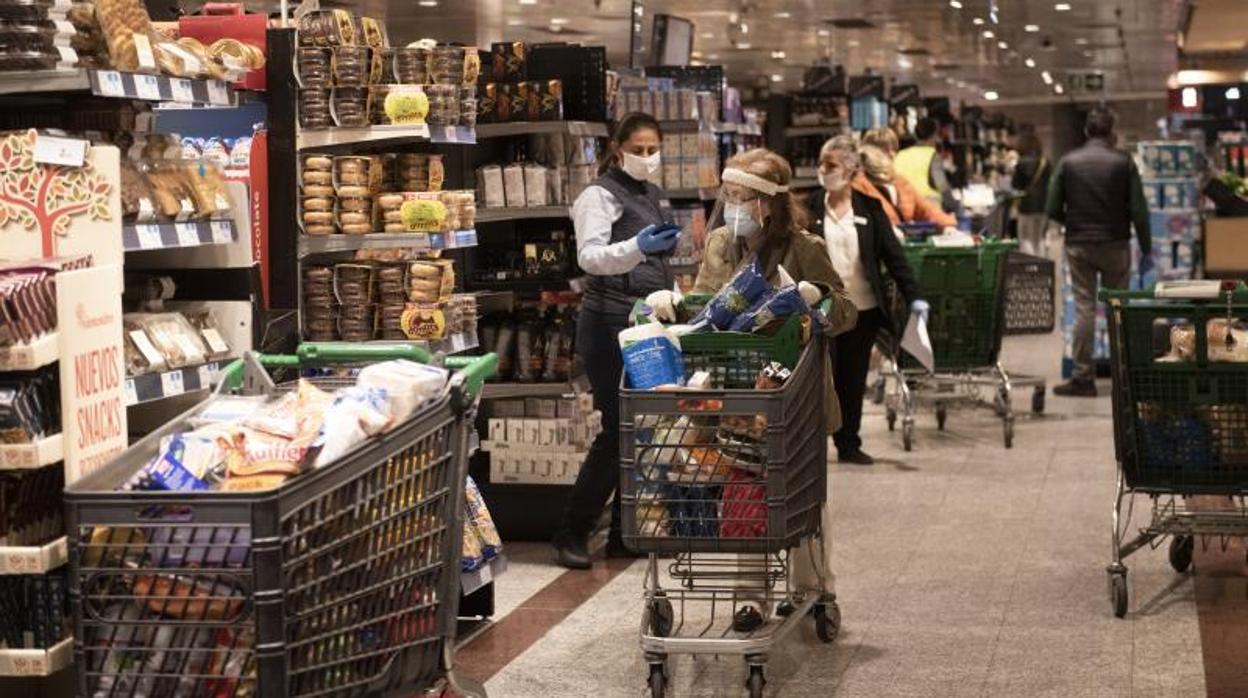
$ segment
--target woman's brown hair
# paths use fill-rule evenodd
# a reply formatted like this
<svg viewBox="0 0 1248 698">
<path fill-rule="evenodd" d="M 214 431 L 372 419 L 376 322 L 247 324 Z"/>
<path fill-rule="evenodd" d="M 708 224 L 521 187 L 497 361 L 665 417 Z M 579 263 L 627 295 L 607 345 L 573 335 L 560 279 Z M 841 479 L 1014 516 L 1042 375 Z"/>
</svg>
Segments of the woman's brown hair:
<svg viewBox="0 0 1248 698">
<path fill-rule="evenodd" d="M 804 232 L 807 221 L 807 213 L 798 198 L 787 190 L 769 197 L 770 213 L 763 225 L 762 235 L 763 243 L 758 250 L 758 257 L 763 266 L 764 274 L 769 276 L 787 253 L 791 240 Z M 781 186 L 789 186 L 792 179 L 792 169 L 786 159 L 774 152 L 763 148 L 756 148 L 734 156 L 727 161 L 726 168 L 738 169 Z M 745 251 L 730 245 L 730 251 L 738 256 L 735 261 L 740 261 Z"/>
<path fill-rule="evenodd" d="M 661 143 L 663 136 L 662 129 L 658 120 L 649 114 L 642 112 L 631 112 L 622 117 L 616 125 L 610 139 L 610 149 L 599 165 L 598 175 L 604 174 L 612 167 L 619 165 L 621 160 L 620 147 L 630 139 L 635 132 L 642 130 L 653 130 L 658 136 Z"/>
</svg>

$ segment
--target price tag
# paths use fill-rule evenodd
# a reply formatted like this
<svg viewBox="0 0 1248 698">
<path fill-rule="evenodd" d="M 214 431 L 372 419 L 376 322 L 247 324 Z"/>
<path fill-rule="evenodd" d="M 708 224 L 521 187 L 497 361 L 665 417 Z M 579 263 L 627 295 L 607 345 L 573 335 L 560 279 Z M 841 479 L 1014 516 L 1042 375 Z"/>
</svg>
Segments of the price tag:
<svg viewBox="0 0 1248 698">
<path fill-rule="evenodd" d="M 225 83 L 219 80 L 207 80 L 208 98 L 209 104 L 220 105 L 230 105 L 230 97 Z"/>
<path fill-rule="evenodd" d="M 185 247 L 196 246 L 200 244 L 198 228 L 197 224 L 186 222 L 180 222 L 175 224 L 179 245 Z"/>
<path fill-rule="evenodd" d="M 162 396 L 167 397 L 184 394 L 185 390 L 183 376 L 181 369 L 161 374 Z"/>
<path fill-rule="evenodd" d="M 51 136 L 40 134 L 36 136 L 33 158 L 35 163 L 80 167 L 84 164 L 88 144 L 87 140 Z"/>
<path fill-rule="evenodd" d="M 9 469 L 18 468 L 27 468 L 35 465 L 37 461 L 37 451 L 35 447 L 27 445 L 8 445 L 6 446 L 0 446 L 0 464 Z"/>
<path fill-rule="evenodd" d="M 34 362 L 34 351 L 32 346 L 27 344 L 0 348 L 0 368 L 7 370 L 22 370 L 26 367 L 31 366 Z"/>
<path fill-rule="evenodd" d="M 158 101 L 162 99 L 159 80 L 155 75 L 143 75 L 141 74 L 134 77 L 137 95 L 140 99 Z"/>
<path fill-rule="evenodd" d="M 40 566 L 40 555 L 36 552 L 16 552 L 7 555 L 3 558 L 4 562 L 3 566 L 6 572 L 10 574 L 20 574 L 39 571 Z"/>
<path fill-rule="evenodd" d="M 136 231 L 140 249 L 157 249 L 163 247 L 163 242 L 159 226 L 154 224 L 146 224 L 136 226 Z"/>
<path fill-rule="evenodd" d="M 197 372 L 199 381 L 200 389 L 207 389 L 211 387 L 213 380 L 213 372 L 210 364 L 206 364 L 198 367 Z"/>
<path fill-rule="evenodd" d="M 454 126 L 444 127 L 443 141 L 447 143 L 458 143 L 458 128 Z"/>
<path fill-rule="evenodd" d="M 125 380 L 124 389 L 126 405 L 128 406 L 137 404 L 139 401 L 136 384 L 134 378 L 129 378 Z"/>
<path fill-rule="evenodd" d="M 191 103 L 196 102 L 192 83 L 190 80 L 181 78 L 170 78 L 172 100 L 176 102 Z"/>
<path fill-rule="evenodd" d="M 229 243 L 233 241 L 233 227 L 230 221 L 224 220 L 213 220 L 211 224 L 212 238 L 215 243 Z"/>
<path fill-rule="evenodd" d="M 104 96 L 121 97 L 125 96 L 125 88 L 120 73 L 116 71 L 106 70 L 108 71 L 97 71 L 97 76 L 100 94 Z"/>
</svg>

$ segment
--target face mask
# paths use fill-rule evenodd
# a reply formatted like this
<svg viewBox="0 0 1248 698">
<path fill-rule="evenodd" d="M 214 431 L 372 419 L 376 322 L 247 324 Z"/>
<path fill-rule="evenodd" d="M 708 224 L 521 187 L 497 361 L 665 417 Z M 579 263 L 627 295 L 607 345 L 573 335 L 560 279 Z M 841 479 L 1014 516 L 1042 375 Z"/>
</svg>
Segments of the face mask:
<svg viewBox="0 0 1248 698">
<path fill-rule="evenodd" d="M 650 156 L 643 157 L 629 153 L 623 153 L 621 167 L 625 173 L 637 180 L 646 180 L 660 171 L 661 163 L 661 152 L 656 152 Z"/>
<path fill-rule="evenodd" d="M 838 192 L 844 189 L 850 181 L 841 172 L 827 174 L 821 175 L 822 184 L 826 191 L 833 192 Z"/>
<path fill-rule="evenodd" d="M 726 203 L 722 214 L 725 224 L 734 234 L 738 238 L 750 237 L 761 229 L 761 225 L 751 214 L 750 205 Z"/>
</svg>

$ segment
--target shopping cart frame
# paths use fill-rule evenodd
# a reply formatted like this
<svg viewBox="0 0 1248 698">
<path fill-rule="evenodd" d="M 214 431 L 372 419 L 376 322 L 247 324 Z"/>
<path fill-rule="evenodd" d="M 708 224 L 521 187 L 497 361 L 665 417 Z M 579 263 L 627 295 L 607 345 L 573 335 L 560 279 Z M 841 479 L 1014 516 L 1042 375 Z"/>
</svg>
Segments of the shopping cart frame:
<svg viewBox="0 0 1248 698">
<path fill-rule="evenodd" d="M 1232 540 L 1248 541 L 1248 478 L 1237 482 L 1186 482 L 1181 474 L 1172 480 L 1152 472 L 1136 440 L 1144 397 L 1133 394 L 1127 331 L 1122 315 L 1129 306 L 1168 315 L 1170 319 L 1189 319 L 1178 310 L 1183 305 L 1202 308 L 1194 316 L 1196 359 L 1188 368 L 1199 370 L 1215 364 L 1209 360 L 1207 329 L 1203 321 L 1217 316 L 1213 311 L 1225 307 L 1228 320 L 1237 312 L 1239 321 L 1248 316 L 1248 293 L 1240 282 L 1223 282 L 1221 294 L 1215 299 L 1159 298 L 1151 291 L 1102 290 L 1099 295 L 1108 308 L 1115 445 L 1117 468 L 1114 499 L 1111 511 L 1111 561 L 1106 568 L 1111 609 L 1116 618 L 1125 618 L 1130 601 L 1125 559 L 1143 548 L 1156 549 L 1169 537 L 1168 561 L 1176 573 L 1186 573 L 1192 566 L 1197 538 L 1205 550 L 1214 542 L 1225 552 Z M 1147 497 L 1149 504 L 1148 519 L 1131 534 L 1136 497 Z M 1222 508 L 1206 509 L 1192 506 L 1189 497 L 1210 496 L 1224 499 Z M 1176 311 L 1166 313 L 1167 304 L 1175 304 Z M 1206 398 L 1213 401 L 1217 389 Z M 1233 406 L 1243 410 L 1242 401 Z M 1222 367 L 1237 365 L 1224 363 Z"/>
<path fill-rule="evenodd" d="M 161 440 L 208 406 L 202 402 L 131 446 L 112 462 L 68 487 L 66 493 L 66 528 L 69 533 L 70 603 L 74 619 L 79 695 L 93 695 L 92 678 L 109 683 L 109 695 L 131 695 L 143 685 L 169 687 L 168 656 L 204 654 L 190 647 L 165 649 L 129 644 L 142 627 L 168 626 L 199 633 L 253 633 L 251 647 L 235 643 L 224 656 L 243 656 L 255 675 L 249 682 L 258 697 L 277 698 L 291 695 L 295 647 L 310 639 L 289 636 L 292 560 L 312 560 L 320 553 L 284 538 L 289 521 L 348 485 L 373 502 L 401 502 L 385 512 L 373 508 L 342 520 L 369 518 L 391 528 L 345 529 L 346 540 L 370 535 L 368 565 L 387 570 L 384 547 L 399 539 L 404 512 L 432 511 L 435 506 L 450 509 L 446 526 L 414 536 L 428 542 L 429 563 L 402 567 L 401 576 L 388 580 L 397 591 L 415 579 L 437 577 L 434 600 L 412 597 L 410 608 L 438 605 L 433 613 L 414 617 L 400 609 L 380 636 L 373 630 L 368 638 L 382 647 L 340 651 L 361 653 L 337 658 L 311 644 L 299 652 L 317 651 L 312 668 L 374 655 L 383 663 L 374 675 L 343 685 L 314 687 L 306 695 L 408 695 L 441 679 L 465 696 L 485 696 L 484 689 L 456 673 L 453 662 L 469 439 L 483 381 L 496 370 L 497 356 L 443 359 L 414 344 L 302 344 L 295 355 L 263 355 L 250 352 L 224 370 L 216 394 L 269 394 L 283 388 L 272 381 L 267 370 L 356 365 L 397 358 L 440 363 L 455 370 L 444 394 L 383 435 L 363 441 L 330 465 L 302 475 L 277 489 L 259 492 L 119 492 L 115 490 L 158 452 Z M 138 671 L 124 675 L 93 666 L 88 657 L 101 649 L 86 644 L 88 624 L 96 628 L 107 619 L 98 612 L 117 599 L 139 605 L 138 617 L 122 621 L 131 629 L 119 651 L 112 648 L 118 632 L 104 646 L 108 651 L 145 652 Z M 371 494 L 360 478 L 379 474 L 378 468 L 413 473 L 438 489 L 419 496 L 408 490 L 395 501 L 390 484 Z M 112 586 L 140 580 L 144 574 L 152 579 L 145 593 L 136 587 L 125 597 L 95 595 L 99 579 Z M 314 627 L 313 639 L 336 632 L 363 644 L 367 626 L 334 627 Z M 372 589 L 366 585 L 330 604 L 369 603 L 380 609 L 387 602 L 371 600 Z M 109 532 L 101 542 L 95 534 L 99 529 L 128 532 L 119 554 Z M 198 567 L 176 560 L 193 550 L 208 551 Z M 221 528 L 247 533 L 223 545 L 216 536 Z M 411 453 L 418 443 L 445 444 L 446 451 Z M 239 685 L 243 674 L 197 680 Z M 321 612 L 314 606 L 298 610 L 300 616 L 314 618 Z M 135 546 L 144 551 L 136 564 L 126 561 Z M 361 616 L 355 618 L 376 624 L 392 616 Z M 223 578 L 240 584 L 223 592 L 218 586 Z M 242 553 L 242 560 L 214 559 L 219 549 L 221 556 Z M 157 591 L 160 578 L 168 577 L 169 592 Z M 437 662 L 427 648 L 429 642 L 437 642 Z M 188 518 L 168 519 L 168 512 L 185 512 Z M 208 615 L 214 606 L 225 609 L 217 619 Z M 177 596 L 176 585 L 189 586 L 189 592 Z M 156 544 L 155 535 L 167 533 L 167 542 Z M 348 554 L 322 542 L 335 556 Z M 337 564 L 351 568 L 364 563 L 344 561 Z M 213 664 L 220 660 L 219 649 L 212 648 Z M 328 379 L 327 387 L 343 384 L 340 379 Z M 204 609 L 188 620 L 198 602 Z M 391 603 L 402 609 L 407 597 Z M 133 541 L 133 531 L 148 531 Z M 115 566 L 104 561 L 118 554 Z M 163 599 L 159 612 L 150 608 Z"/>
<path fill-rule="evenodd" d="M 621 495 L 625 543 L 647 557 L 639 641 L 649 669 L 648 681 L 652 697 L 663 696 L 668 682 L 667 659 L 673 654 L 742 656 L 747 668 L 746 686 L 752 696 L 762 696 L 768 654 L 808 617 L 813 619 L 818 637 L 824 642 L 834 642 L 842 622 L 835 596 L 818 589 L 794 589 L 789 582 L 793 553 L 825 556 L 820 507 L 826 506 L 827 444 L 823 413 L 827 348 L 825 337 L 816 331 L 807 343 L 788 382 L 778 390 L 717 389 L 713 390 L 643 391 L 621 386 Z M 796 525 L 784 499 L 788 473 L 769 464 L 767 478 L 768 534 L 761 538 L 646 536 L 637 535 L 639 490 L 635 477 L 645 467 L 639 433 L 643 427 L 643 416 L 705 414 L 680 405 L 718 403 L 715 416 L 766 414 L 769 434 L 782 435 L 801 432 L 796 448 L 769 443 L 761 446 L 764 452 L 801 453 L 798 468 L 810 468 L 812 478 L 795 486 L 810 495 L 792 500 L 803 510 Z M 723 608 L 729 617 L 746 604 L 776 608 L 776 616 L 751 633 L 738 634 L 718 619 Z M 677 583 L 665 589 L 660 576 L 660 558 L 668 560 L 668 573 Z M 687 612 L 708 605 L 711 615 L 693 621 Z M 802 423 L 785 421 L 782 415 L 802 415 Z M 780 408 L 784 399 L 796 399 L 798 404 Z"/>
</svg>

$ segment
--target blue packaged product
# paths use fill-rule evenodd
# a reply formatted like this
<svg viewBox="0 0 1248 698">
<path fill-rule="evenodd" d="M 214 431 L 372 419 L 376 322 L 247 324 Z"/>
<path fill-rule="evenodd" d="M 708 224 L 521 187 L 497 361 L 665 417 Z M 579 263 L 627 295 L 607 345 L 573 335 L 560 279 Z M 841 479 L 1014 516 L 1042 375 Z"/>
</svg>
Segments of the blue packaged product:
<svg viewBox="0 0 1248 698">
<path fill-rule="evenodd" d="M 696 325 L 706 322 L 718 330 L 727 330 L 735 318 L 748 309 L 772 288 L 759 269 L 757 261 L 753 261 L 738 271 L 733 277 L 707 304 L 694 318 L 690 323 Z"/>
<path fill-rule="evenodd" d="M 807 314 L 810 310 L 795 284 L 764 295 L 748 310 L 737 317 L 730 326 L 730 330 L 741 332 L 759 332 L 776 320 L 796 314 Z"/>
<path fill-rule="evenodd" d="M 151 489 L 175 491 L 198 491 L 210 489 L 208 483 L 196 476 L 185 464 L 188 453 L 188 445 L 182 434 L 175 434 L 170 440 L 168 445 L 159 456 L 144 468 L 144 489 Z"/>
<path fill-rule="evenodd" d="M 664 385 L 678 385 L 684 380 L 684 366 L 683 357 L 676 339 L 658 323 L 648 323 L 623 330 L 619 336 L 622 357 L 629 388 L 645 390 Z"/>
</svg>

